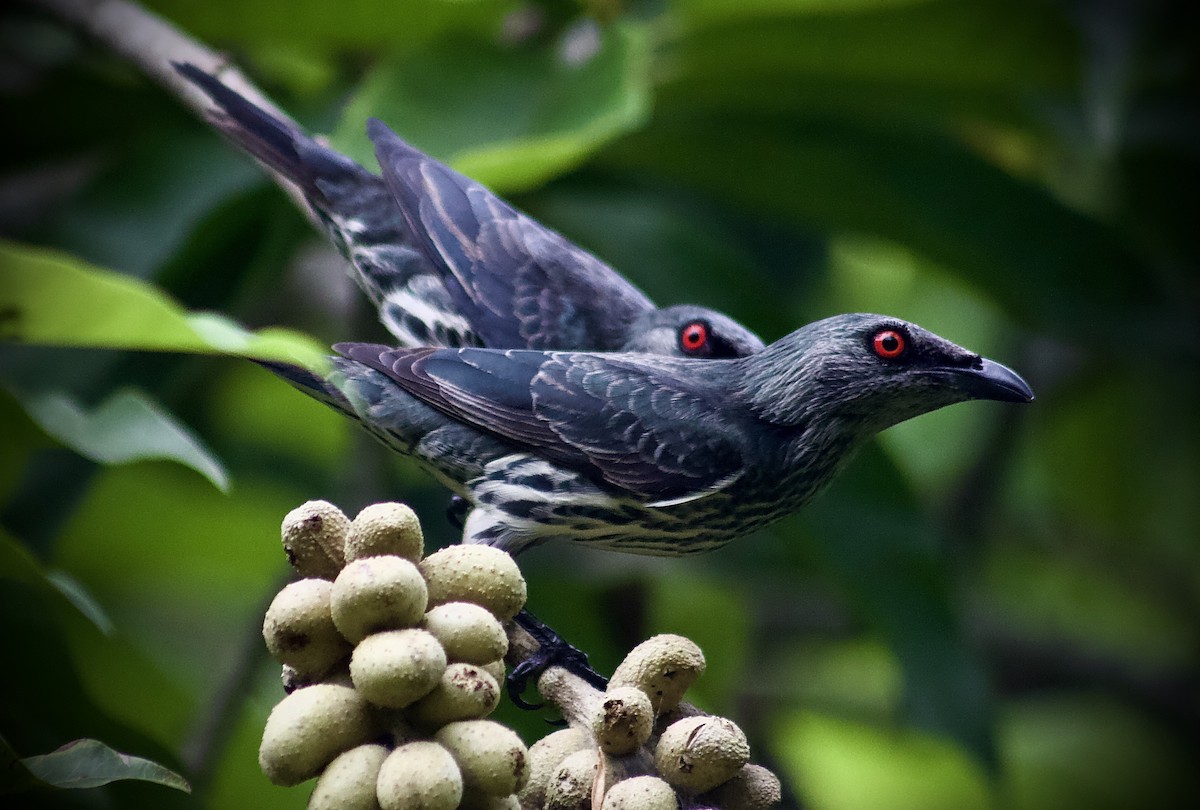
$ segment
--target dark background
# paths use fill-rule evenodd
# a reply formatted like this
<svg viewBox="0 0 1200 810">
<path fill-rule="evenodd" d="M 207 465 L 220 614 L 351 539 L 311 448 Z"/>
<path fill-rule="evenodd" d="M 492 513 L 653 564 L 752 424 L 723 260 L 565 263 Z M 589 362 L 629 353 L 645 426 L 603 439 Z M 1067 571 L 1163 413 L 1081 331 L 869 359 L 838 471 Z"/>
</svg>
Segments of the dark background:
<svg viewBox="0 0 1200 810">
<path fill-rule="evenodd" d="M 551 545 L 523 557 L 532 608 L 610 670 L 630 646 L 654 632 L 682 632 L 702 645 L 710 665 L 691 698 L 746 728 L 756 760 L 778 771 L 791 798 L 814 808 L 1103 808 L 1187 806 L 1196 799 L 1200 722 L 1200 381 L 1197 39 L 1184 3 L 1033 0 L 714 0 L 524 4 L 483 0 L 158 2 L 149 5 L 244 68 L 289 113 L 372 167 L 363 122 L 371 114 L 613 264 L 660 303 L 695 302 L 723 309 L 771 341 L 806 322 L 841 311 L 880 311 L 910 319 L 1021 371 L 1039 395 L 1032 407 L 962 404 L 889 430 L 805 513 L 702 559 L 659 561 Z M 20 757 L 87 735 L 178 769 L 196 785 L 192 798 L 152 785 L 124 785 L 73 797 L 89 806 L 302 807 L 308 789 L 276 789 L 259 773 L 255 754 L 264 718 L 281 691 L 258 634 L 263 606 L 288 574 L 277 538 L 282 515 L 307 499 L 328 498 L 350 513 L 375 500 L 405 500 L 421 513 L 431 546 L 453 542 L 441 491 L 416 469 L 250 363 L 208 356 L 0 346 L 0 520 L 2 528 L 0 732 Z M 53 247 L 99 267 L 149 280 L 191 310 L 218 310 L 249 327 L 290 326 L 328 342 L 386 337 L 332 251 L 258 168 L 131 67 L 31 8 L 7 3 L 0 15 L 0 233 L 26 246 Z M 192 431 L 233 480 L 226 495 L 193 470 L 164 459 L 103 466 L 73 453 L 64 417 L 37 397 L 61 392 L 85 410 L 132 386 Z M 56 584 L 17 580 L 21 548 L 32 554 Z M 500 711 L 530 742 L 548 730 L 539 717 Z M 98 626 L 61 600 L 63 592 L 104 618 Z M 87 427 L 94 432 L 137 430 L 137 421 Z"/>
</svg>

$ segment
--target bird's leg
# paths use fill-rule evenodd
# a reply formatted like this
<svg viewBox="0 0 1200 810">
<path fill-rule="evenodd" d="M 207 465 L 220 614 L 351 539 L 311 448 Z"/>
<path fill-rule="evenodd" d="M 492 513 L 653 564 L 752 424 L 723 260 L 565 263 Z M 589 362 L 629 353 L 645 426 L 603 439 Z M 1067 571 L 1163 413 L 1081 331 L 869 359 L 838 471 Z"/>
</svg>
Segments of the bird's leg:
<svg viewBox="0 0 1200 810">
<path fill-rule="evenodd" d="M 596 672 L 590 665 L 586 654 L 563 639 L 558 633 L 535 617 L 527 609 L 522 609 L 514 618 L 514 622 L 532 636 L 538 642 L 538 651 L 518 664 L 507 677 L 507 691 L 514 704 L 521 709 L 530 710 L 541 708 L 542 704 L 530 704 L 521 697 L 531 680 L 535 680 L 547 669 L 553 666 L 562 667 L 601 691 L 607 687 L 608 679 Z"/>
</svg>

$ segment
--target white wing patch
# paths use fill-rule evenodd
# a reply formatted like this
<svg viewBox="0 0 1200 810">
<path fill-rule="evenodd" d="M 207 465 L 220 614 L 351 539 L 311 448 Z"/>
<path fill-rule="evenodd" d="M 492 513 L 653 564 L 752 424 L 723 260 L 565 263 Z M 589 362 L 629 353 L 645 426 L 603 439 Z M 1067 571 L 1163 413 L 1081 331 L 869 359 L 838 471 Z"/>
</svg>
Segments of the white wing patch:
<svg viewBox="0 0 1200 810">
<path fill-rule="evenodd" d="M 730 486 L 742 476 L 743 470 L 739 470 L 721 479 L 711 486 L 701 490 L 673 498 L 655 501 L 645 505 L 650 508 L 665 508 L 675 506 L 704 498 Z"/>
</svg>

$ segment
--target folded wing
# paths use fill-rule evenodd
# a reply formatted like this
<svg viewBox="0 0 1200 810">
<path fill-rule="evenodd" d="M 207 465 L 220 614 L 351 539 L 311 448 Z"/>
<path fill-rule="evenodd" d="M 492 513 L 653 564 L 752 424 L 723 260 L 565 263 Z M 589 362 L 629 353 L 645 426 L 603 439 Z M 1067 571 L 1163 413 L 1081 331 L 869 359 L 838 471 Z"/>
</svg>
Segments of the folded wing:
<svg viewBox="0 0 1200 810">
<path fill-rule="evenodd" d="M 546 349 L 583 346 L 595 350 L 617 350 L 626 343 L 629 324 L 655 307 L 649 299 L 613 269 L 556 233 L 512 208 L 479 184 L 408 145 L 383 124 L 373 119 L 368 125 L 385 181 L 430 260 L 446 269 L 448 286 L 460 311 L 468 315 L 485 345 Z"/>
<path fill-rule="evenodd" d="M 727 486 L 739 477 L 743 468 L 741 436 L 724 424 L 715 404 L 698 390 L 663 369 L 625 359 L 584 354 L 471 349 L 451 350 L 405 350 L 370 344 L 338 344 L 337 352 L 386 374 L 405 391 L 458 420 L 530 449 L 551 461 L 576 470 L 652 504 L 677 503 L 705 495 Z"/>
</svg>

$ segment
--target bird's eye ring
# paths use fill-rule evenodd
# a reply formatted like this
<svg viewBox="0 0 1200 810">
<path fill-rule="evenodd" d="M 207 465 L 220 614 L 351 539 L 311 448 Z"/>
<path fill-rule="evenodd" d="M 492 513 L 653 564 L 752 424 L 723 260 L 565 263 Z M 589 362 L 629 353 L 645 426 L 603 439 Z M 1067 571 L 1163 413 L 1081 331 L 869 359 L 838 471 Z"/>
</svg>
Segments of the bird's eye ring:
<svg viewBox="0 0 1200 810">
<path fill-rule="evenodd" d="M 691 354 L 701 351 L 707 346 L 709 338 L 708 326 L 703 321 L 694 321 L 685 325 L 680 331 L 680 345 L 684 352 Z"/>
<path fill-rule="evenodd" d="M 905 351 L 907 347 L 905 336 L 900 332 L 894 329 L 885 329 L 876 333 L 872 340 L 872 348 L 876 355 L 884 359 L 894 359 L 900 357 Z"/>
</svg>

